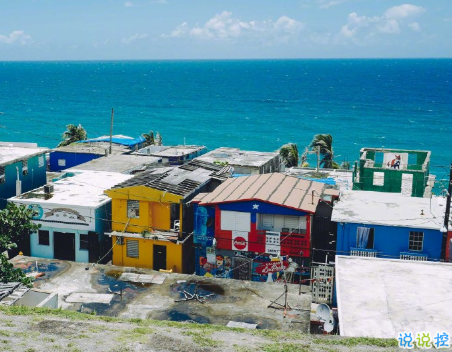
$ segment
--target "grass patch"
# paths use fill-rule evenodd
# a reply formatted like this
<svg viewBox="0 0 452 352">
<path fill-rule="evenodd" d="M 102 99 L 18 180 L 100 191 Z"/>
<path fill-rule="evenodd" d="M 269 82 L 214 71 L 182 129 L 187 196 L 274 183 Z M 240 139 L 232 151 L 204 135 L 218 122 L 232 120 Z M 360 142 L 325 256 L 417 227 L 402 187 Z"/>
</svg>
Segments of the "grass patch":
<svg viewBox="0 0 452 352">
<path fill-rule="evenodd" d="M 11 335 L 8 331 L 0 330 L 0 336 L 9 337 Z"/>
<path fill-rule="evenodd" d="M 183 334 L 192 337 L 193 342 L 200 346 L 217 348 L 223 345 L 224 344 L 220 341 L 215 340 L 209 337 L 207 337 L 205 332 L 200 332 L 185 330 L 187 331 L 183 331 Z M 212 331 L 206 334 L 211 336 Z"/>
<path fill-rule="evenodd" d="M 149 328 L 145 327 L 137 327 L 139 328 L 135 328 L 132 330 L 127 330 L 122 332 L 116 339 L 119 342 L 125 343 L 134 342 L 144 343 L 148 342 L 149 338 L 148 334 L 149 335 L 153 333 L 153 330 Z"/>
<path fill-rule="evenodd" d="M 302 344 L 296 343 L 273 343 L 269 344 L 266 344 L 262 346 L 261 346 L 259 350 L 263 352 L 308 352 L 310 351 L 310 347 L 311 346 Z"/>
<path fill-rule="evenodd" d="M 369 338 L 367 337 L 357 337 L 355 338 L 314 338 L 312 342 L 316 344 L 329 345 L 337 345 L 350 347 L 363 345 L 388 348 L 389 347 L 398 347 L 398 343 L 396 339 Z"/>
</svg>

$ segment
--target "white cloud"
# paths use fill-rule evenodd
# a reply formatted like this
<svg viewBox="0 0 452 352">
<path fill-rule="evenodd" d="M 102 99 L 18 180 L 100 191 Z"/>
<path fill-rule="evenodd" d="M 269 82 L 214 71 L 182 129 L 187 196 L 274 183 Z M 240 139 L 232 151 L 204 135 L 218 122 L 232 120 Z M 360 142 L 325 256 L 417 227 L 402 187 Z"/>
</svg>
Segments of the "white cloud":
<svg viewBox="0 0 452 352">
<path fill-rule="evenodd" d="M 345 3 L 351 1 L 349 0 L 317 0 L 318 5 L 319 3 L 319 8 L 322 9 L 328 9 L 331 7 Z"/>
<path fill-rule="evenodd" d="M 129 1 L 126 1 L 124 4 L 125 7 L 134 7 L 136 6 L 133 2 Z"/>
<path fill-rule="evenodd" d="M 0 43 L 11 44 L 18 43 L 22 45 L 24 45 L 30 42 L 31 40 L 31 36 L 26 34 L 25 33 L 25 32 L 21 30 L 17 30 L 12 32 L 8 35 L 0 35 Z"/>
<path fill-rule="evenodd" d="M 419 6 L 414 5 L 410 4 L 402 4 L 404 5 L 396 6 L 392 7 L 387 10 L 384 15 L 387 18 L 397 19 L 401 19 L 421 14 L 425 11 L 425 9 Z"/>
<path fill-rule="evenodd" d="M 204 25 L 198 25 L 190 27 L 186 21 L 176 27 L 170 34 L 163 34 L 162 37 L 167 38 L 192 38 L 200 40 L 237 40 L 244 37 L 260 40 L 265 39 L 275 41 L 286 42 L 296 37 L 304 28 L 304 24 L 287 16 L 282 16 L 275 21 L 270 20 L 266 21 L 243 21 L 233 16 L 232 12 L 224 11 L 209 19 Z"/>
<path fill-rule="evenodd" d="M 350 13 L 347 19 L 347 23 L 342 27 L 338 35 L 338 40 L 346 40 L 350 39 L 357 43 L 359 42 L 359 35 L 364 38 L 369 38 L 374 36 L 378 33 L 387 34 L 398 34 L 402 32 L 402 26 L 408 26 L 412 30 L 417 32 L 421 30 L 420 24 L 417 22 L 411 22 L 407 23 L 410 18 L 422 14 L 425 10 L 424 8 L 409 4 L 405 4 L 392 7 L 386 10 L 382 16 L 366 17 L 368 16 L 360 16 L 355 12 Z"/>
<path fill-rule="evenodd" d="M 124 44 L 129 44 L 135 41 L 147 38 L 149 36 L 146 34 L 141 34 L 137 33 L 128 38 L 124 38 L 120 41 Z"/>
<path fill-rule="evenodd" d="M 418 22 L 412 22 L 407 25 L 414 31 L 417 32 L 421 31 L 421 28 Z"/>
</svg>

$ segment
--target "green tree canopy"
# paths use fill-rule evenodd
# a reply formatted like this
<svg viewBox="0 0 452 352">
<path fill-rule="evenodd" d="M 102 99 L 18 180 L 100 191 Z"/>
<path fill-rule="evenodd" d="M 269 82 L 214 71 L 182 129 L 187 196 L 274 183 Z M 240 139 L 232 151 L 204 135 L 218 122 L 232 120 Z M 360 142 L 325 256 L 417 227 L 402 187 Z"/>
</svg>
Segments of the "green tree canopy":
<svg viewBox="0 0 452 352">
<path fill-rule="evenodd" d="M 150 133 L 143 133 L 142 136 L 143 137 L 145 138 L 145 142 L 143 143 L 143 147 L 145 147 L 151 145 L 155 145 L 155 139 L 153 131 L 152 130 L 148 132 Z"/>
<path fill-rule="evenodd" d="M 291 143 L 284 145 L 280 148 L 279 153 L 282 159 L 282 160 L 286 167 L 293 167 L 298 165 L 299 160 L 299 156 L 297 144 Z"/>
<path fill-rule="evenodd" d="M 37 231 L 41 226 L 33 223 L 32 219 L 35 214 L 33 210 L 29 209 L 22 205 L 18 206 L 9 202 L 7 208 L 1 211 L 0 212 L 0 281 L 5 283 L 14 281 L 21 282 L 27 285 L 31 285 L 31 280 L 25 276 L 22 270 L 18 269 L 14 269 L 13 265 L 9 263 L 6 257 L 3 253 L 8 250 L 17 247 L 16 241 L 26 236 L 30 236 L 31 233 Z"/>
<path fill-rule="evenodd" d="M 85 129 L 84 129 L 80 123 L 78 126 L 71 124 L 70 124 L 66 126 L 67 130 L 62 134 L 62 137 L 63 141 L 62 142 L 58 144 L 58 147 L 66 146 L 78 141 L 85 140 L 87 139 L 87 133 Z"/>
<path fill-rule="evenodd" d="M 333 148 L 333 137 L 329 134 L 316 134 L 310 144 L 310 148 L 315 151 L 320 146 L 320 154 L 321 158 L 320 165 L 324 168 L 332 168 L 338 165 L 333 162 L 334 153 Z"/>
</svg>

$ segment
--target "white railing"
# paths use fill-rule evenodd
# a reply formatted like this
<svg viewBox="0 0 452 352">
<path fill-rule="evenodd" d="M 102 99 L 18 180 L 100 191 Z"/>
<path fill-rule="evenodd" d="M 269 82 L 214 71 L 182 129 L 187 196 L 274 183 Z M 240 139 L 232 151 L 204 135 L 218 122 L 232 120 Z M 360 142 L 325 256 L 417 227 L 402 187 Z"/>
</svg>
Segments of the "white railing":
<svg viewBox="0 0 452 352">
<path fill-rule="evenodd" d="M 350 248 L 350 254 L 351 256 L 370 257 L 377 257 L 377 251 L 372 249 L 356 248 Z"/>
<path fill-rule="evenodd" d="M 401 252 L 400 254 L 400 258 L 401 260 L 420 261 L 426 261 L 428 260 L 428 256 L 425 254 L 417 253 Z"/>
</svg>

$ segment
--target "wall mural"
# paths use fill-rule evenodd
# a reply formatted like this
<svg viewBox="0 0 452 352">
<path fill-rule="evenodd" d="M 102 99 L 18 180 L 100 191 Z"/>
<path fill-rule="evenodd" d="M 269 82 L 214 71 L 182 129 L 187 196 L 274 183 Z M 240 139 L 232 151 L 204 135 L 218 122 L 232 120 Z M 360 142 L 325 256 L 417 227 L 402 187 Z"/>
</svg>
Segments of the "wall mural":
<svg viewBox="0 0 452 352">
<path fill-rule="evenodd" d="M 90 221 L 85 216 L 81 215 L 78 211 L 68 208 L 61 208 L 47 209 L 44 211 L 41 205 L 36 204 L 29 205 L 29 209 L 35 210 L 35 215 L 33 219 L 41 221 L 57 222 L 74 223 L 74 224 L 87 225 Z"/>
</svg>

